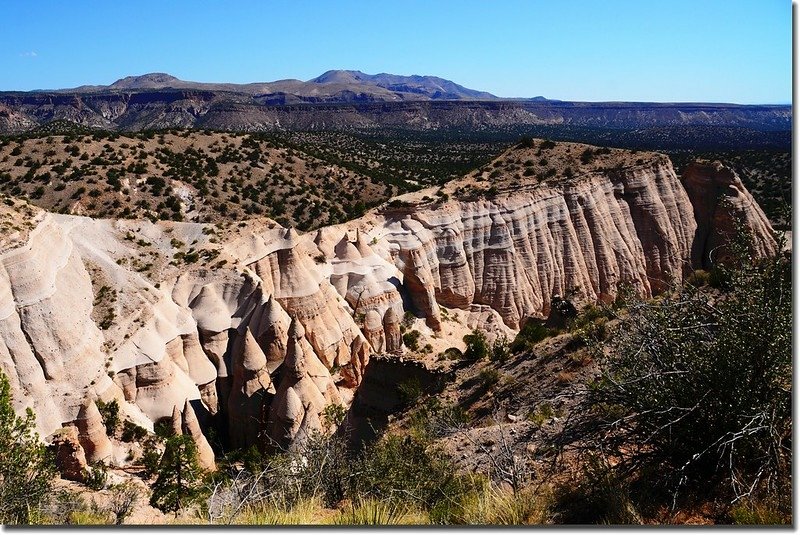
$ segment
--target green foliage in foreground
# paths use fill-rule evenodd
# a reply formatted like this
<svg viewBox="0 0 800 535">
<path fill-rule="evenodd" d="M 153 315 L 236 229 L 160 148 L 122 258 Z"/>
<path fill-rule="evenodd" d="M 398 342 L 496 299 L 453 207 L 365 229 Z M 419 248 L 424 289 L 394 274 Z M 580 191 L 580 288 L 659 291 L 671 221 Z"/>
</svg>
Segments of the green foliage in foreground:
<svg viewBox="0 0 800 535">
<path fill-rule="evenodd" d="M 614 343 L 613 351 L 601 380 L 591 385 L 590 400 L 594 418 L 600 418 L 604 449 L 621 457 L 617 470 L 621 473 L 654 475 L 646 484 L 660 486 L 673 499 L 694 493 L 707 499 L 716 492 L 735 502 L 746 497 L 783 495 L 790 496 L 791 450 L 792 329 L 791 262 L 783 256 L 757 261 L 749 260 L 747 242 L 731 246 L 738 260 L 735 269 L 725 268 L 726 288 L 724 292 L 687 286 L 652 302 L 641 302 L 630 305 L 630 314 Z"/>
<path fill-rule="evenodd" d="M 206 496 L 202 478 L 203 472 L 197 460 L 197 448 L 191 436 L 185 435 L 178 435 L 167 439 L 164 453 L 159 464 L 158 477 L 154 484 L 150 504 L 165 512 L 176 512 L 182 508 L 201 501 Z"/>
<path fill-rule="evenodd" d="M 0 524 L 25 524 L 37 522 L 41 502 L 45 499 L 51 488 L 51 480 L 54 476 L 54 467 L 51 459 L 35 431 L 35 418 L 32 410 L 28 408 L 25 417 L 17 416 L 12 405 L 9 379 L 0 372 Z"/>
</svg>

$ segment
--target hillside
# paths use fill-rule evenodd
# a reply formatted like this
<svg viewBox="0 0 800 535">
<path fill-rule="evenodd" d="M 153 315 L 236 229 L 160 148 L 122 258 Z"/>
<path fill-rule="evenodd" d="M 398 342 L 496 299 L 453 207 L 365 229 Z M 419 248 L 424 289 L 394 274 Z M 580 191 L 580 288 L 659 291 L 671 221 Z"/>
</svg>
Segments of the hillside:
<svg viewBox="0 0 800 535">
<path fill-rule="evenodd" d="M 22 92 L 0 92 L 0 133 L 24 132 L 57 120 L 67 120 L 87 127 L 121 131 L 190 127 L 235 131 L 357 131 L 384 128 L 400 128 L 418 131 L 465 129 L 477 131 L 554 125 L 567 127 L 636 130 L 656 129 L 647 136 L 659 136 L 658 129 L 693 126 L 742 130 L 747 137 L 761 138 L 768 132 L 789 131 L 791 122 L 791 106 L 686 103 L 568 102 L 537 97 L 528 99 L 504 99 L 433 76 L 370 75 L 357 71 L 327 71 L 310 81 L 291 80 L 246 84 L 187 82 L 161 72 L 127 77 L 106 86 L 85 86 L 69 89 Z"/>
<path fill-rule="evenodd" d="M 304 230 L 345 221 L 361 214 L 369 206 L 385 200 L 397 190 L 395 186 L 299 152 L 285 145 L 247 135 L 184 131 L 121 136 L 104 134 L 66 135 L 0 141 L 0 192 L 30 199 L 35 204 L 50 211 L 100 217 L 205 222 L 233 222 L 262 214 Z"/>
</svg>

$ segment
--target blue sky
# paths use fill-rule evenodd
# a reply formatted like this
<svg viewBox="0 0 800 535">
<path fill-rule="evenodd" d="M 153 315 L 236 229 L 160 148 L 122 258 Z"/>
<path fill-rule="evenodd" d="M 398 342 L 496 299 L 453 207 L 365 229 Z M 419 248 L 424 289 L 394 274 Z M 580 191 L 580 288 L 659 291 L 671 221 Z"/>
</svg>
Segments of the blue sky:
<svg viewBox="0 0 800 535">
<path fill-rule="evenodd" d="M 186 0 L 68 1 L 13 0 L 3 3 L 0 30 L 0 90 L 73 87 L 84 84 L 108 84 L 123 76 L 164 71 L 183 79 L 199 81 L 253 82 L 289 78 L 309 79 L 329 69 L 356 69 L 369 73 L 432 74 L 502 96 L 543 96 L 567 100 L 697 101 L 751 103 L 788 103 L 791 99 L 791 4 L 789 0 L 437 0 L 388 2 L 384 0 L 190 1 Z"/>
</svg>

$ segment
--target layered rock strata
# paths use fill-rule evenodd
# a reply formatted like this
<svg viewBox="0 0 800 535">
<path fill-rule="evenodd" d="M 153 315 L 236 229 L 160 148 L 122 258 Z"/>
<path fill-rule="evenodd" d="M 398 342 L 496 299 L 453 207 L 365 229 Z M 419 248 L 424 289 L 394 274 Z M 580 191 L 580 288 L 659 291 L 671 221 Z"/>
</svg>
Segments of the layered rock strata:
<svg viewBox="0 0 800 535">
<path fill-rule="evenodd" d="M 10 378 L 17 408 L 33 407 L 42 437 L 74 422 L 87 462 L 112 458 L 112 445 L 104 433 L 93 399 L 118 400 L 121 417 L 151 430 L 158 420 L 171 419 L 177 432 L 192 434 L 210 468 L 214 460 L 200 424 L 224 429 L 232 447 L 273 446 L 288 448 L 323 427 L 326 406 L 350 404 L 372 353 L 403 351 L 401 332 L 406 312 L 423 319 L 432 340 L 458 346 L 462 337 L 443 328 L 453 311 L 514 331 L 527 316 L 547 317 L 554 295 L 587 302 L 612 301 L 624 284 L 647 297 L 705 263 L 707 253 L 728 236 L 735 215 L 752 236 L 756 254 L 772 253 L 776 248 L 766 218 L 736 178 L 720 167 L 690 167 L 682 185 L 666 156 L 640 153 L 640 161 L 576 175 L 569 179 L 523 183 L 481 198 L 433 202 L 434 191 L 419 192 L 355 221 L 302 236 L 266 220 L 252 220 L 232 229 L 198 224 L 99 220 L 38 212 L 32 217 L 15 204 L 0 206 L 1 215 L 26 219 L 30 229 L 2 239 L 0 254 L 0 367 Z M 179 261 L 175 243 L 190 244 L 201 260 L 195 264 Z M 731 202 L 708 204 L 723 195 Z"/>
<path fill-rule="evenodd" d="M 755 237 L 750 244 L 752 254 L 757 257 L 777 253 L 777 244 L 772 240 L 762 238 L 771 234 L 772 230 L 770 223 L 735 171 L 719 162 L 697 161 L 687 166 L 682 176 L 683 184 L 692 203 L 697 228 L 692 247 L 691 254 L 692 264 L 708 268 L 716 261 L 723 261 L 729 259 L 730 252 L 726 246 L 737 234 L 740 228 L 748 230 L 750 235 Z"/>
</svg>

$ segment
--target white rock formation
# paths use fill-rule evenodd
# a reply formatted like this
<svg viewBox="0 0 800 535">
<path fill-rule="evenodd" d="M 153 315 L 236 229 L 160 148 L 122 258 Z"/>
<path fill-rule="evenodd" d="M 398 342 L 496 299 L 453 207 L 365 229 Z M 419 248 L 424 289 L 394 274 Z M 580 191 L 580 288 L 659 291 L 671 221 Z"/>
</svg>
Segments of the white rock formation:
<svg viewBox="0 0 800 535">
<path fill-rule="evenodd" d="M 526 316 L 547 316 L 552 296 L 572 293 L 584 301 L 610 301 L 625 283 L 647 297 L 705 262 L 706 255 L 729 232 L 731 213 L 742 214 L 760 255 L 776 250 L 766 218 L 735 176 L 714 167 L 690 167 L 683 187 L 666 156 L 640 153 L 643 163 L 588 173 L 567 181 L 524 184 L 489 199 L 428 202 L 370 212 L 360 220 L 302 235 L 262 219 L 210 233 L 204 224 L 96 220 L 0 206 L 0 212 L 29 225 L 13 235 L 0 236 L 0 367 L 10 378 L 17 409 L 34 408 L 41 437 L 76 421 L 87 459 L 102 459 L 111 451 L 93 422 L 96 398 L 120 400 L 121 415 L 149 428 L 183 406 L 181 429 L 187 433 L 187 400 L 200 404 L 212 419 L 227 421 L 233 444 L 260 444 L 268 437 L 282 448 L 320 427 L 321 413 L 329 403 L 347 404 L 358 386 L 372 351 L 401 352 L 400 323 L 408 306 L 434 330 L 442 333 L 440 307 L 459 309 L 469 318 L 501 318 L 505 329 L 516 329 Z M 174 260 L 177 241 L 212 258 L 193 264 Z M 724 193 L 733 202 L 709 206 L 707 192 Z M 200 429 L 195 417 L 189 431 L 194 437 Z"/>
</svg>

